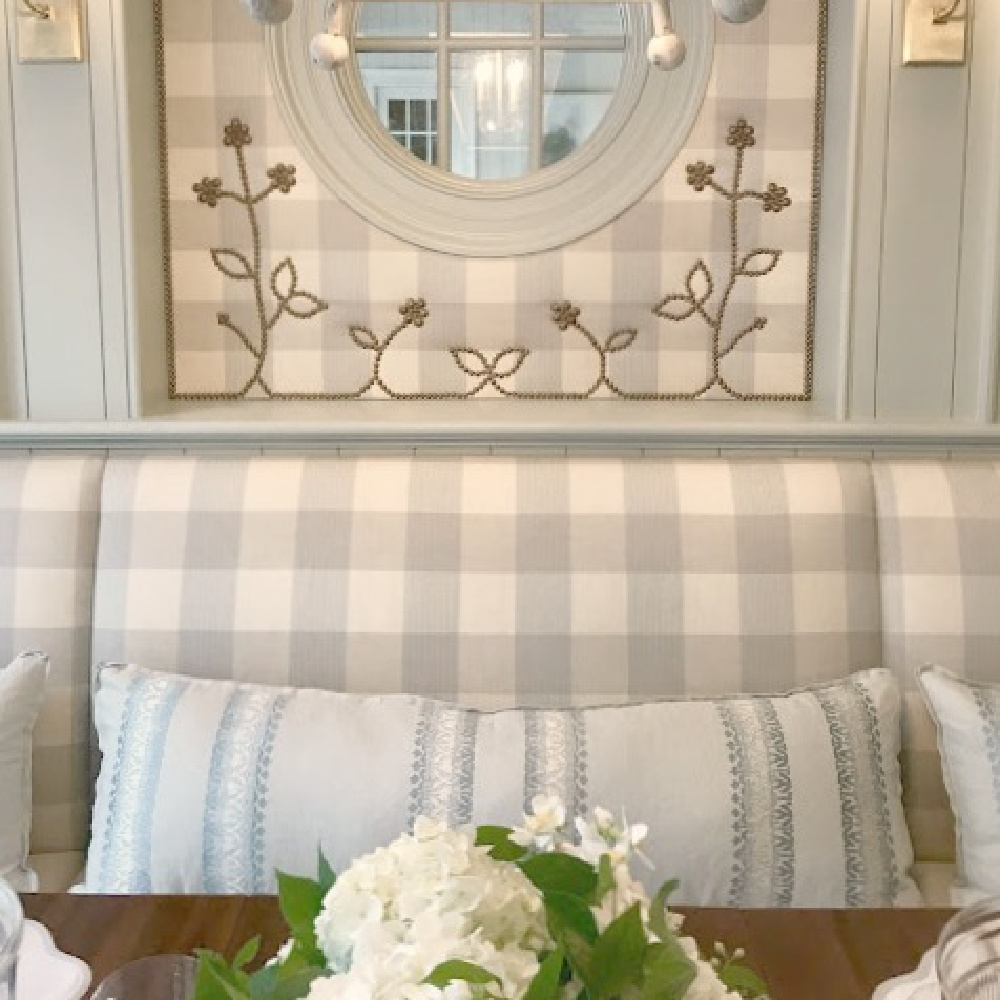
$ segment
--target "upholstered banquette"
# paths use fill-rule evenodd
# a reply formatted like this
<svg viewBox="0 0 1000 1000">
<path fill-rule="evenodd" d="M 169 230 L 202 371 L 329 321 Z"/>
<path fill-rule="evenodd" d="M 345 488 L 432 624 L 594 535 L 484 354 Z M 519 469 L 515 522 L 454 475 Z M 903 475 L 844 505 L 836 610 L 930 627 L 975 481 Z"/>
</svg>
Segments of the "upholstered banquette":
<svg viewBox="0 0 1000 1000">
<path fill-rule="evenodd" d="M 159 671 L 351 692 L 412 692 L 479 708 L 609 705 L 688 696 L 785 691 L 884 664 L 905 690 L 903 785 L 918 867 L 929 871 L 954 859 L 954 824 L 944 790 L 933 728 L 915 690 L 913 669 L 930 660 L 977 678 L 1000 678 L 1000 467 L 990 463 L 555 457 L 259 457 L 7 458 L 0 461 L 1 641 L 10 657 L 22 648 L 44 648 L 51 656 L 50 689 L 35 736 L 32 861 L 47 886 L 66 884 L 83 868 L 96 764 L 90 706 L 95 667 L 105 661 L 134 663 Z M 928 896 L 941 900 L 944 882 L 931 880 Z"/>
</svg>

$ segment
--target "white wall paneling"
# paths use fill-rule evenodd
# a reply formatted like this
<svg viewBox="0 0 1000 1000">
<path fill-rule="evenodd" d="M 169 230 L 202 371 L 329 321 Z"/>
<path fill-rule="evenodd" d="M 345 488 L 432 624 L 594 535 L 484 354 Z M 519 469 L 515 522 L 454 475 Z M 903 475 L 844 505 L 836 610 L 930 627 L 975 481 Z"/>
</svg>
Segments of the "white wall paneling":
<svg viewBox="0 0 1000 1000">
<path fill-rule="evenodd" d="M 105 416 L 97 219 L 95 188 L 95 155 L 90 88 L 90 62 L 19 64 L 7 49 L 12 84 L 15 185 L 20 256 L 20 285 L 27 391 L 27 411 L 29 417 L 45 419 L 95 418 Z M 18 4 L 9 0 L 6 4 L 8 34 L 13 33 Z"/>
<path fill-rule="evenodd" d="M 816 306 L 815 359 L 816 370 L 815 389 L 816 410 L 833 419 L 844 419 L 848 413 L 852 307 L 851 295 L 857 221 L 851 209 L 860 195 L 861 171 L 861 116 L 866 106 L 866 68 L 864 56 L 866 49 L 868 0 L 858 0 L 854 3 L 834 2 L 830 4 L 826 111 L 824 125 L 824 162 L 820 220 L 819 275 Z"/>
<path fill-rule="evenodd" d="M 121 93 L 124 80 L 125 50 L 121 37 L 124 27 L 115 0 L 90 0 L 88 22 L 90 28 L 91 88 L 93 115 L 96 230 L 99 258 L 99 281 L 101 304 L 101 331 L 106 414 L 109 419 L 123 419 L 129 416 L 132 376 L 130 361 L 128 311 L 129 263 L 124 193 L 129 166 L 126 156 L 129 132 L 121 111 Z"/>
<path fill-rule="evenodd" d="M 972 55 L 965 184 L 956 337 L 954 388 L 954 415 L 965 420 L 991 420 L 996 408 L 997 345 L 1000 334 L 1000 4 L 994 0 L 978 0 L 971 40 Z"/>
<path fill-rule="evenodd" d="M 883 246 L 883 234 L 891 80 L 891 62 L 888 56 L 892 49 L 893 4 L 887 0 L 857 0 L 859 29 L 857 44 L 862 64 L 854 157 L 848 161 L 856 171 L 853 211 L 855 219 L 852 266 L 852 302 L 850 336 L 848 413 L 854 419 L 874 418 L 879 314 L 880 280 Z"/>
<path fill-rule="evenodd" d="M 892 74 L 886 176 L 882 266 L 879 311 L 876 416 L 888 418 L 950 419 L 952 412 L 956 317 L 965 176 L 969 66 L 902 66 L 902 0 L 896 0 L 892 52 Z"/>
<path fill-rule="evenodd" d="M 8 19 L 0 15 L 0 417 L 23 417 L 26 412 L 24 359 L 21 314 L 20 273 L 15 176 L 12 84 L 10 70 L 10 61 L 14 43 L 14 34 L 8 31 Z"/>
</svg>

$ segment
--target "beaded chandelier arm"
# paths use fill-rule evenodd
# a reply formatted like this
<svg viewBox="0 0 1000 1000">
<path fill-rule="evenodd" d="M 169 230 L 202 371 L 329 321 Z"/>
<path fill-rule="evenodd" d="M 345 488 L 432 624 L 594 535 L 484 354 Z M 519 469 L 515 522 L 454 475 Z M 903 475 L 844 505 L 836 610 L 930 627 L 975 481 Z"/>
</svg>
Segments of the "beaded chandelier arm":
<svg viewBox="0 0 1000 1000">
<path fill-rule="evenodd" d="M 654 30 L 647 51 L 649 61 L 656 67 L 667 70 L 674 69 L 683 62 L 686 51 L 684 40 L 674 31 L 671 20 L 668 0 L 649 0 Z M 350 45 L 340 32 L 340 4 L 336 3 L 327 30 L 314 38 L 309 50 L 315 62 L 324 69 L 331 70 L 348 59 Z M 733 23 L 744 23 L 760 16 L 768 0 L 689 0 L 689 2 L 710 2 L 721 19 Z M 294 0 L 240 0 L 254 20 L 267 24 L 277 24 L 287 19 L 293 11 Z M 626 0 L 626 2 L 647 2 L 647 0 Z"/>
</svg>

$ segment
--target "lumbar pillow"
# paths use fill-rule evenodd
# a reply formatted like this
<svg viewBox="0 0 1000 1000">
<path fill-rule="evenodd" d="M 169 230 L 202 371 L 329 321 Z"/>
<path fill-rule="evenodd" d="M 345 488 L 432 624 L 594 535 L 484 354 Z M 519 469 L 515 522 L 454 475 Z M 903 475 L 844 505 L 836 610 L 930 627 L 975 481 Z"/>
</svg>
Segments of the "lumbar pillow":
<svg viewBox="0 0 1000 1000">
<path fill-rule="evenodd" d="M 337 870 L 410 827 L 419 814 L 453 823 L 515 823 L 535 794 L 558 794 L 572 816 L 602 804 L 655 831 L 643 846 L 657 867 L 649 882 L 678 875 L 681 902 L 741 906 L 863 906 L 914 903 L 920 898 L 908 874 L 913 857 L 899 797 L 899 693 L 889 671 L 873 670 L 837 683 L 779 697 L 740 697 L 579 709 L 482 712 L 408 695 L 365 696 L 194 679 L 124 665 L 101 670 L 94 711 L 103 757 L 85 885 L 90 892 L 272 892 L 275 870 L 312 873 L 319 845 Z"/>
<path fill-rule="evenodd" d="M 967 905 L 985 896 L 1000 893 L 1000 685 L 969 682 L 940 667 L 928 666 L 918 672 L 919 685 L 936 724 L 945 782 L 956 819 L 957 847 L 957 874 L 952 894 L 955 905 Z"/>
<path fill-rule="evenodd" d="M 29 652 L 20 655 L 5 667 L 0 668 L 0 875 L 19 891 L 37 889 L 37 878 L 26 862 L 31 821 L 32 799 L 31 777 L 32 735 L 36 720 L 44 695 L 48 664 L 48 658 L 41 653 Z"/>
</svg>

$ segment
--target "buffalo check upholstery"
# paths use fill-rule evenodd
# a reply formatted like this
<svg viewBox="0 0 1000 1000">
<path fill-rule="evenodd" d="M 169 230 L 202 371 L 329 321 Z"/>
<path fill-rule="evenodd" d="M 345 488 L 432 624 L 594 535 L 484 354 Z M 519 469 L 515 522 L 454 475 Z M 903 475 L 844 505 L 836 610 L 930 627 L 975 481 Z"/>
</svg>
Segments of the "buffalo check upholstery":
<svg viewBox="0 0 1000 1000">
<path fill-rule="evenodd" d="M 168 457 L 108 460 L 104 483 L 94 614 L 94 662 L 113 661 L 199 676 L 367 693 L 410 692 L 481 708 L 575 706 L 648 701 L 664 696 L 776 691 L 836 678 L 880 662 L 874 498 L 867 463 L 508 457 L 258 457 L 247 459 Z"/>
<path fill-rule="evenodd" d="M 106 472 L 95 606 L 94 658 L 241 680 L 315 686 L 352 692 L 411 692 L 488 708 L 627 702 L 667 695 L 774 691 L 836 677 L 878 663 L 880 654 L 874 504 L 866 464 L 586 459 L 367 457 L 363 458 L 111 459 Z"/>
<path fill-rule="evenodd" d="M 34 731 L 32 852 L 55 853 L 78 850 L 85 844 L 89 822 L 88 768 L 90 736 L 89 710 L 91 619 L 94 565 L 96 556 L 102 458 L 5 457 L 0 464 L 0 662 L 6 663 L 25 650 L 42 650 L 50 658 L 46 696 Z"/>
<path fill-rule="evenodd" d="M 879 518 L 879 542 L 882 589 L 884 661 L 907 686 L 909 732 L 905 733 L 904 766 L 910 777 L 908 783 L 910 824 L 918 856 L 941 859 L 954 857 L 954 821 L 942 779 L 935 728 L 916 689 L 915 670 L 931 662 L 974 681 L 996 681 L 1000 674 L 1000 462 L 901 461 L 874 465 Z"/>
</svg>

